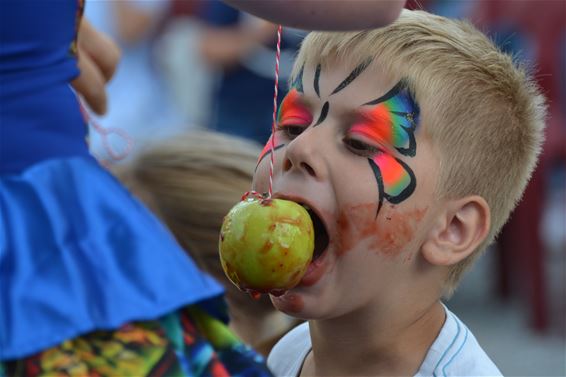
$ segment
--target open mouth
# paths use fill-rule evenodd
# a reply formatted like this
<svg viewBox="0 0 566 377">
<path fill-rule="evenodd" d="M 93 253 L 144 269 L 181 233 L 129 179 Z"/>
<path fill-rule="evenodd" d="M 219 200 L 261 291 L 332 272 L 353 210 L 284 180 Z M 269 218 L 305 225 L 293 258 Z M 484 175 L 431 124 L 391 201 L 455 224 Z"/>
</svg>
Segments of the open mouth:
<svg viewBox="0 0 566 377">
<path fill-rule="evenodd" d="M 313 261 L 319 258 L 324 252 L 328 248 L 329 242 L 329 235 L 327 230 L 321 218 L 317 214 L 316 212 L 311 209 L 308 205 L 302 204 L 302 205 L 307 211 L 312 219 L 315 237 L 315 243 L 313 255 Z"/>
</svg>

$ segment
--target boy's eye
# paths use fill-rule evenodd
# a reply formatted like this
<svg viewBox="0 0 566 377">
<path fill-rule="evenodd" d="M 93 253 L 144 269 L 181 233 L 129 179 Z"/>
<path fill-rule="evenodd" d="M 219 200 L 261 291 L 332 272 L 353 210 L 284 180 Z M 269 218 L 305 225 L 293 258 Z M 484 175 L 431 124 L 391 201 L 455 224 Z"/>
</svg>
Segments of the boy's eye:
<svg viewBox="0 0 566 377">
<path fill-rule="evenodd" d="M 306 127 L 305 126 L 291 125 L 286 125 L 284 126 L 279 126 L 278 129 L 283 131 L 288 138 L 293 139 L 298 136 L 304 131 Z"/>
<path fill-rule="evenodd" d="M 367 144 L 359 140 L 351 138 L 344 138 L 344 142 L 348 149 L 354 153 L 366 157 L 370 157 L 374 155 L 379 152 L 378 148 Z"/>
</svg>

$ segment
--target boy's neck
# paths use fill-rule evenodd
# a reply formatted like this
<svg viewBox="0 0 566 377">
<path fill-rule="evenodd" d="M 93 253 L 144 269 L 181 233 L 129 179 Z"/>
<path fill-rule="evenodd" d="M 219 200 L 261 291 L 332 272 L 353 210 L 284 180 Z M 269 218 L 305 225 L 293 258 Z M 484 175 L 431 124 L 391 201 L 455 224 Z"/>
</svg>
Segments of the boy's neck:
<svg viewBox="0 0 566 377">
<path fill-rule="evenodd" d="M 391 310 L 379 314 L 370 310 L 366 313 L 356 313 L 350 318 L 342 318 L 330 320 L 310 321 L 310 329 L 313 351 L 307 356 L 301 372 L 301 376 L 362 375 L 413 375 L 417 372 L 425 357 L 428 350 L 438 335 L 444 323 L 446 315 L 441 303 L 437 301 L 433 305 L 407 311 Z"/>
</svg>

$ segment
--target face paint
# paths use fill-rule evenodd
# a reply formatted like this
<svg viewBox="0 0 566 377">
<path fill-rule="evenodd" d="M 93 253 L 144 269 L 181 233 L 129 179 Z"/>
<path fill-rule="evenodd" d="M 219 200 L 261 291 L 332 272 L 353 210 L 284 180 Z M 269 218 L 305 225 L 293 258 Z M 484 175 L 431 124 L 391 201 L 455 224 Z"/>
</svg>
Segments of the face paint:
<svg viewBox="0 0 566 377">
<path fill-rule="evenodd" d="M 291 89 L 292 88 L 296 89 L 299 93 L 304 93 L 303 84 L 303 76 L 305 65 L 304 63 L 300 70 L 295 79 L 291 85 Z"/>
<path fill-rule="evenodd" d="M 314 79 L 313 87 L 318 97 L 320 98 L 319 85 L 320 76 L 321 72 L 321 64 L 318 64 L 316 68 Z"/>
<path fill-rule="evenodd" d="M 283 100 L 279 108 L 277 119 L 278 127 L 283 127 L 293 125 L 309 126 L 312 123 L 313 117 L 311 113 L 302 100 L 298 91 L 293 88 L 286 96 Z"/>
<path fill-rule="evenodd" d="M 319 117 L 316 123 L 316 124 L 313 125 L 313 128 L 317 126 L 323 122 L 326 118 L 328 114 L 329 108 L 329 103 L 327 100 L 324 104 Z"/>
<path fill-rule="evenodd" d="M 281 128 L 293 126 L 307 126 L 311 124 L 313 120 L 313 116 L 303 102 L 297 89 L 293 87 L 283 100 L 279 108 L 277 116 L 277 127 Z M 272 134 L 259 156 L 256 168 L 263 159 L 271 153 L 271 141 L 273 137 L 274 151 L 282 148 L 285 144 L 278 141 L 277 134 Z"/>
<path fill-rule="evenodd" d="M 360 64 L 349 74 L 347 78 L 342 81 L 333 91 L 331 94 L 332 95 L 337 93 L 346 87 L 353 81 L 370 65 L 373 60 L 373 58 L 368 58 L 368 59 Z"/>
<path fill-rule="evenodd" d="M 369 109 L 360 111 L 360 119 L 351 127 L 350 132 L 353 134 L 359 134 L 381 145 L 385 144 L 394 148 L 403 155 L 413 157 L 416 153 L 416 143 L 414 133 L 418 119 L 419 111 L 418 107 L 403 84 L 399 83 L 393 89 L 383 96 L 364 105 L 377 105 Z"/>
<path fill-rule="evenodd" d="M 376 218 L 384 199 L 394 204 L 400 203 L 412 194 L 416 186 L 416 179 L 413 172 L 407 164 L 386 151 L 391 147 L 401 154 L 412 158 L 416 153 L 416 143 L 414 133 L 419 113 L 419 109 L 402 81 L 391 90 L 383 96 L 365 105 L 376 105 L 368 110 L 359 111 L 360 117 L 349 130 L 349 135 L 361 137 L 367 140 L 380 151 L 368 161 L 375 176 L 380 194 L 379 203 Z"/>
<path fill-rule="evenodd" d="M 276 134 L 272 134 L 260 154 L 256 165 L 256 169 L 262 160 L 266 157 L 272 152 L 271 149 L 271 140 L 273 137 L 273 145 L 275 145 L 274 150 L 275 151 L 285 146 L 285 144 L 281 143 L 282 144 L 278 144 L 277 136 Z"/>
<path fill-rule="evenodd" d="M 414 190 L 416 180 L 412 171 L 404 162 L 385 153 L 381 153 L 372 159 L 379 168 L 381 174 L 384 196 L 390 203 L 397 204 L 407 198 Z"/>
</svg>

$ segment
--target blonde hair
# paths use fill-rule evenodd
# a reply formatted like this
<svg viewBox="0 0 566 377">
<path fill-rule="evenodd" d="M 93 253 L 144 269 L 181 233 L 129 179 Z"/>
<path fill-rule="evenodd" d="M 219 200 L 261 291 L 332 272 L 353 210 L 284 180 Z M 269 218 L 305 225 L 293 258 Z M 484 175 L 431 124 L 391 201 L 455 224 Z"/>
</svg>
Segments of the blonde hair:
<svg viewBox="0 0 566 377">
<path fill-rule="evenodd" d="M 533 79 L 524 67 L 516 65 L 511 57 L 499 51 L 489 39 L 468 22 L 451 20 L 421 11 L 404 10 L 398 20 L 389 26 L 375 30 L 344 33 L 313 32 L 308 35 L 303 42 L 294 66 L 291 81 L 295 80 L 304 66 L 343 64 L 354 67 L 372 58 L 378 60 L 380 67 L 393 78 L 405 78 L 421 110 L 421 125 L 425 136 L 431 140 L 440 159 L 440 175 L 436 189 L 437 197 L 451 199 L 477 194 L 487 201 L 491 211 L 491 227 L 488 237 L 469 257 L 453 267 L 446 283 L 446 293 L 450 295 L 464 272 L 495 237 L 520 198 L 536 164 L 541 149 L 546 113 L 545 101 Z"/>
<path fill-rule="evenodd" d="M 222 275 L 217 248 L 218 238 L 223 218 L 240 199 L 244 192 L 250 190 L 253 174 L 261 148 L 256 144 L 246 140 L 218 133 L 203 131 L 193 131 L 156 144 L 143 151 L 127 166 L 117 168 L 115 172 L 122 182 L 165 222 L 183 248 L 188 251 L 203 269 Z"/>
</svg>

